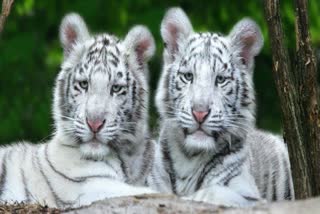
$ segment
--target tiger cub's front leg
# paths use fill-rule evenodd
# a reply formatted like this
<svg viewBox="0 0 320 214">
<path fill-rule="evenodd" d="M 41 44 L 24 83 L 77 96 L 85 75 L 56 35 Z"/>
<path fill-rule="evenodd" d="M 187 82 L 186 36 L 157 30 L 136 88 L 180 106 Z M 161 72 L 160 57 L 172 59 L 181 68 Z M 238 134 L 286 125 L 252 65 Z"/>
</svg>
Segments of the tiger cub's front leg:
<svg viewBox="0 0 320 214">
<path fill-rule="evenodd" d="M 120 181 L 115 180 L 111 179 L 106 179 L 96 178 L 91 180 L 86 184 L 82 187 L 82 190 L 77 201 L 79 201 L 79 204 L 84 205 L 88 205 L 95 201 L 104 199 L 109 198 L 138 195 L 157 193 L 153 190 L 151 188 L 139 186 L 133 186 Z"/>
<path fill-rule="evenodd" d="M 252 176 L 248 173 L 246 168 L 240 175 L 234 178 L 226 185 L 218 184 L 214 184 L 208 185 L 202 188 L 190 195 L 184 198 L 188 200 L 201 201 L 214 204 L 219 205 L 230 207 L 241 207 L 252 206 L 261 201 L 261 198 L 255 183 Z"/>
<path fill-rule="evenodd" d="M 191 195 L 183 198 L 189 200 L 200 201 L 229 207 L 243 207 L 255 205 L 259 198 L 255 198 L 244 196 L 234 191 L 230 188 L 225 186 L 214 185 L 209 187 L 201 189 L 197 191 Z"/>
</svg>

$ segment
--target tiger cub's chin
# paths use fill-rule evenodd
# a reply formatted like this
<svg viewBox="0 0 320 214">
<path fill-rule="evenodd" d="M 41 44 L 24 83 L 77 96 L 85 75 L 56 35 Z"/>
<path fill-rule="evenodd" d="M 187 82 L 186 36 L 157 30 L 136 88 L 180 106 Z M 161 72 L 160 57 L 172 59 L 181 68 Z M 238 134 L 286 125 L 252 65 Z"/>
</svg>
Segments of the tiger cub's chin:
<svg viewBox="0 0 320 214">
<path fill-rule="evenodd" d="M 192 134 L 187 135 L 185 141 L 185 146 L 189 148 L 189 149 L 206 150 L 211 150 L 215 149 L 215 146 L 216 142 L 214 138 L 210 136 L 209 136 L 202 131 L 197 131 Z"/>
<path fill-rule="evenodd" d="M 82 158 L 86 159 L 97 160 L 102 160 L 109 154 L 110 150 L 108 146 L 108 145 L 98 142 L 94 141 L 93 142 L 89 142 L 81 144 L 80 149 L 81 154 Z"/>
</svg>

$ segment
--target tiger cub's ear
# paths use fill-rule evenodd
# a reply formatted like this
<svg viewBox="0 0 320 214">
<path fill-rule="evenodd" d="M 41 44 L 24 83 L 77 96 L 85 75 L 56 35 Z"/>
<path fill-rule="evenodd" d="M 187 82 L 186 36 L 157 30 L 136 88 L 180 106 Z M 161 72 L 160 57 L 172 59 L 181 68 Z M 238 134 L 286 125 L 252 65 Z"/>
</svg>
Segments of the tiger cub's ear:
<svg viewBox="0 0 320 214">
<path fill-rule="evenodd" d="M 152 35 L 149 30 L 145 27 L 140 25 L 134 27 L 130 30 L 125 38 L 124 42 L 124 46 L 127 50 L 127 52 L 129 55 L 129 62 L 132 63 L 144 64 L 154 55 L 155 51 L 155 44 L 154 39 Z"/>
<path fill-rule="evenodd" d="M 234 52 L 237 57 L 241 59 L 242 64 L 246 65 L 245 66 L 250 68 L 253 64 L 254 60 L 254 57 L 259 54 L 260 51 L 263 46 L 263 37 L 259 26 L 252 20 L 248 18 L 243 18 L 245 19 L 240 20 L 233 28 L 231 32 L 228 37 L 230 38 L 231 42 L 231 46 L 232 52 Z"/>
<path fill-rule="evenodd" d="M 90 37 L 88 29 L 84 21 L 81 17 L 81 16 L 75 13 L 71 13 L 67 15 L 63 18 L 63 19 L 60 26 L 60 41 L 64 50 L 64 57 L 68 57 L 70 53 L 76 44 L 79 43 L 83 42 L 89 38 Z"/>
<path fill-rule="evenodd" d="M 164 42 L 165 48 L 165 60 L 169 60 L 169 63 L 173 61 L 175 57 L 175 55 L 179 53 L 179 47 L 193 32 L 193 28 L 189 19 L 185 13 L 181 8 L 170 8 L 166 13 L 162 21 L 161 26 L 161 35 Z"/>
</svg>

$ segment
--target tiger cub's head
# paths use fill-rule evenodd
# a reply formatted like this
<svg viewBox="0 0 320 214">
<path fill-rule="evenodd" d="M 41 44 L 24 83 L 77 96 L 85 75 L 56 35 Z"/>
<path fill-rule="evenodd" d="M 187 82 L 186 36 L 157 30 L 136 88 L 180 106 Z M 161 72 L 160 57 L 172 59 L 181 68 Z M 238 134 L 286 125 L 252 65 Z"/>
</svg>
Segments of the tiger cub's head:
<svg viewBox="0 0 320 214">
<path fill-rule="evenodd" d="M 164 54 L 164 70 L 158 88 L 156 100 L 156 104 L 163 119 L 170 120 L 178 125 L 185 137 L 184 146 L 191 148 L 205 149 L 209 150 L 214 149 L 222 142 L 230 142 L 232 137 L 244 137 L 249 127 L 255 123 L 255 102 L 252 78 L 253 76 L 254 58 L 260 51 L 263 45 L 263 38 L 260 29 L 254 21 L 246 18 L 238 22 L 227 36 L 211 32 L 199 33 L 194 32 L 191 24 L 185 13 L 179 8 L 172 8 L 166 14 L 161 25 L 161 34 L 165 45 Z"/>
<path fill-rule="evenodd" d="M 76 14 L 69 14 L 62 21 L 60 28 L 60 39 L 64 52 L 64 59 L 56 82 L 54 102 L 54 116 L 57 133 L 69 139 L 62 143 L 79 146 L 83 156 L 89 158 L 102 158 L 115 146 L 121 146 L 120 140 L 124 139 L 127 144 L 138 136 L 145 137 L 147 129 L 148 75 L 147 61 L 151 58 L 155 50 L 154 40 L 150 32 L 143 26 L 136 26 L 131 29 L 123 41 L 114 36 L 106 33 L 95 35 L 91 35 L 81 17 Z"/>
</svg>

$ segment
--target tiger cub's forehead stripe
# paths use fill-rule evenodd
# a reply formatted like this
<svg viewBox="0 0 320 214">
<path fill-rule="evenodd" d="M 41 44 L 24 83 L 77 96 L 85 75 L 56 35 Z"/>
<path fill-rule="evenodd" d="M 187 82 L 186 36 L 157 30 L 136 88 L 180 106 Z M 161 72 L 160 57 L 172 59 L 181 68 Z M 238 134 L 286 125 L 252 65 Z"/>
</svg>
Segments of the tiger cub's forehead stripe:
<svg viewBox="0 0 320 214">
<path fill-rule="evenodd" d="M 213 34 L 209 33 L 204 36 L 204 34 L 196 34 L 192 36 L 186 46 L 188 50 L 193 50 L 200 45 L 210 46 L 210 48 L 215 48 L 220 49 L 221 52 L 224 51 L 228 52 L 229 50 L 228 46 L 226 43 L 225 38 L 216 34 L 212 33 Z M 210 45 L 213 44 L 215 45 Z M 191 53 L 190 51 L 189 53 Z"/>
<path fill-rule="evenodd" d="M 95 36 L 93 44 L 89 47 L 88 52 L 86 56 L 86 64 L 96 64 L 102 63 L 106 66 L 110 66 L 112 63 L 113 67 L 116 67 L 119 65 L 121 56 L 119 55 L 121 54 L 118 46 L 119 42 L 119 40 L 109 35 L 103 34 L 105 35 Z"/>
<path fill-rule="evenodd" d="M 215 68 L 216 61 L 214 60 L 218 60 L 221 64 L 228 64 L 221 58 L 225 58 L 229 59 L 230 55 L 228 51 L 227 45 L 221 40 L 225 39 L 216 35 L 218 34 L 204 33 L 206 34 L 200 34 L 202 35 L 197 34 L 190 39 L 185 49 L 185 60 L 183 60 L 181 64 L 184 65 L 188 62 L 192 61 L 198 61 L 203 59 L 207 59 L 213 66 L 215 70 L 216 66 Z"/>
</svg>

